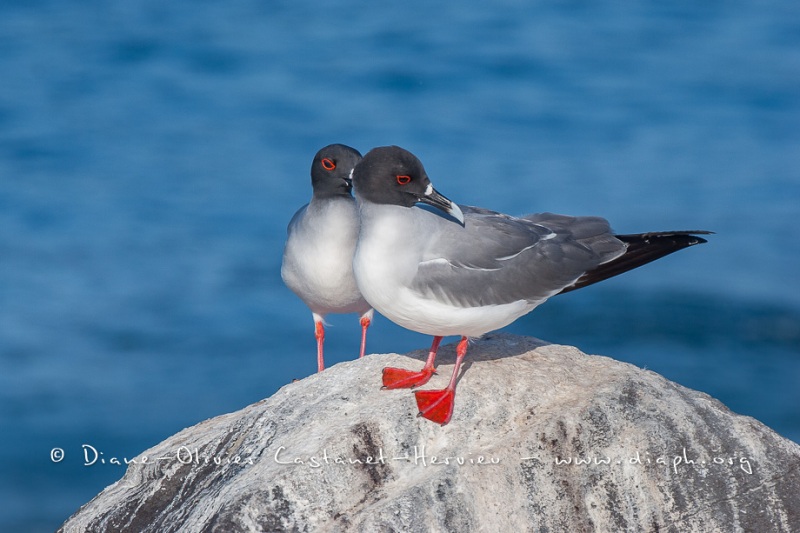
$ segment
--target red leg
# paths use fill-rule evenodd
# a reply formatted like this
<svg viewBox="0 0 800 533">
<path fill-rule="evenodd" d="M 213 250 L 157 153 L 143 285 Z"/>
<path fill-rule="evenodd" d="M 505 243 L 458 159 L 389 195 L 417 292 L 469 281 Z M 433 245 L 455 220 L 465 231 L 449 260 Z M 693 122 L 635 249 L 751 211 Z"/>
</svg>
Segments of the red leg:
<svg viewBox="0 0 800 533">
<path fill-rule="evenodd" d="M 315 320 L 315 337 L 317 341 L 317 352 L 318 372 L 324 371 L 324 357 L 323 353 L 324 335 L 325 334 L 323 322 Z"/>
<path fill-rule="evenodd" d="M 456 386 L 456 382 L 461 365 L 466 354 L 468 342 L 467 336 L 462 338 L 457 347 L 457 357 L 449 384 L 445 389 L 435 390 L 416 391 L 415 396 L 419 410 L 419 415 L 434 422 L 444 425 L 450 421 L 454 407 L 454 399 Z"/>
<path fill-rule="evenodd" d="M 422 370 L 418 372 L 392 367 L 387 367 L 383 369 L 383 387 L 388 389 L 409 388 L 420 386 L 425 384 L 435 372 L 434 364 L 439 345 L 443 337 L 435 336 L 433 341 L 428 358 Z"/>
<path fill-rule="evenodd" d="M 365 353 L 367 328 L 371 325 L 372 309 L 366 313 L 360 318 L 360 323 L 362 327 L 362 332 L 360 352 L 359 358 L 364 357 Z"/>
</svg>

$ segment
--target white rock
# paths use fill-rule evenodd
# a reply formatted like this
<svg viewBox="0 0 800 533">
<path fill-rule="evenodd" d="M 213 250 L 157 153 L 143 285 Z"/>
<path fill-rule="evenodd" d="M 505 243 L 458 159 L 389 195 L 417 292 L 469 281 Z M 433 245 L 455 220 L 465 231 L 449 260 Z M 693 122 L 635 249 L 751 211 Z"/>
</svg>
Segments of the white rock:
<svg viewBox="0 0 800 533">
<path fill-rule="evenodd" d="M 417 369 L 427 354 L 425 349 L 408 355 L 375 355 L 344 363 L 286 386 L 269 399 L 190 427 L 142 454 L 122 478 L 85 505 L 62 526 L 62 531 L 222 531 L 392 531 L 415 532 L 446 531 L 800 531 L 800 447 L 753 419 L 734 414 L 713 398 L 670 382 L 658 374 L 604 357 L 585 355 L 573 347 L 544 344 L 531 338 L 493 334 L 471 346 L 458 386 L 454 418 L 443 428 L 417 416 L 412 392 L 380 390 L 381 368 L 391 365 Z M 441 348 L 439 372 L 424 389 L 445 386 L 454 360 L 454 344 Z"/>
</svg>

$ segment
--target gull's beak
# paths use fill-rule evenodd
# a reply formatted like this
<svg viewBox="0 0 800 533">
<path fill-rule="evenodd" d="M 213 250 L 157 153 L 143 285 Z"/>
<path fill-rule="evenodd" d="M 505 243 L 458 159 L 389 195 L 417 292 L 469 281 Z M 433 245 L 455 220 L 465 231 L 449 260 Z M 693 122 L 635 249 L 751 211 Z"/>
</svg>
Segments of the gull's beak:
<svg viewBox="0 0 800 533">
<path fill-rule="evenodd" d="M 464 216 L 459 206 L 435 190 L 431 184 L 429 184 L 423 196 L 419 197 L 419 202 L 430 205 L 444 212 L 456 220 L 463 226 L 465 225 Z"/>
</svg>

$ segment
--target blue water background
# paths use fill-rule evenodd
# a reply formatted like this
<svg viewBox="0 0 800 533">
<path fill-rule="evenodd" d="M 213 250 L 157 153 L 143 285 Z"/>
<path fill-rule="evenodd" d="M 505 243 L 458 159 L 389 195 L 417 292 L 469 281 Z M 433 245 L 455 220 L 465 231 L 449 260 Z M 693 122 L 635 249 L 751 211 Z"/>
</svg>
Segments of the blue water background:
<svg viewBox="0 0 800 533">
<path fill-rule="evenodd" d="M 800 442 L 800 54 L 800 4 L 792 0 L 757 2 L 405 2 L 385 5 L 356 2 L 150 1 L 110 3 L 11 0 L 0 3 L 0 502 L 0 531 L 53 530 L 83 503 L 124 474 L 123 466 L 84 466 L 80 445 L 89 443 L 109 458 L 134 456 L 184 427 L 245 406 L 316 370 L 311 314 L 280 282 L 279 268 L 287 221 L 310 196 L 309 166 L 318 147 L 340 141 L 365 151 L 376 145 L 399 144 L 418 154 L 437 188 L 456 201 L 516 214 L 543 211 L 606 216 L 618 232 L 698 228 L 717 231 L 707 243 L 600 285 L 554 299 L 506 329 L 641 365 L 721 400 L 736 412 L 755 417 L 785 436 Z M 427 347 L 429 340 L 378 317 L 369 335 L 369 352 L 401 352 Z M 357 317 L 332 317 L 327 339 L 329 365 L 358 354 Z M 58 464 L 49 458 L 55 446 L 67 454 Z"/>
</svg>

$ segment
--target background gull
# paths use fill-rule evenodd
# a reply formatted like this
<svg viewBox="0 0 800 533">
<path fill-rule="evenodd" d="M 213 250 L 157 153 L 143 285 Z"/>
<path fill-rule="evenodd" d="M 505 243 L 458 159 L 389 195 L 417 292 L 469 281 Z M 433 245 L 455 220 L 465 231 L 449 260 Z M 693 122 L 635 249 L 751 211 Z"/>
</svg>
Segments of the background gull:
<svg viewBox="0 0 800 533">
<path fill-rule="evenodd" d="M 318 371 L 324 370 L 324 317 L 330 313 L 356 313 L 360 315 L 362 334 L 359 358 L 364 356 L 367 330 L 374 312 L 359 293 L 352 271 L 352 260 L 358 234 L 359 223 L 354 199 L 351 195 L 353 166 L 361 159 L 361 154 L 353 148 L 339 144 L 332 144 L 319 150 L 313 160 L 311 171 L 313 194 L 310 202 L 298 210 L 290 221 L 281 269 L 281 277 L 288 287 L 303 300 L 311 310 L 315 325 Z"/>
</svg>

